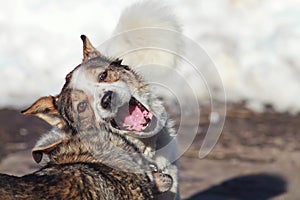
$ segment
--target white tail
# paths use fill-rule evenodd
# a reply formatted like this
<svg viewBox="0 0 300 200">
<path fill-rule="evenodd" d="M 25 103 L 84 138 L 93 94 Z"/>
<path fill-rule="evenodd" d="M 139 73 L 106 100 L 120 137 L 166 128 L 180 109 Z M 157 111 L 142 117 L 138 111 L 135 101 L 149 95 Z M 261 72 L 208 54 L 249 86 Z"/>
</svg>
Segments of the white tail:
<svg viewBox="0 0 300 200">
<path fill-rule="evenodd" d="M 181 32 L 181 28 L 176 18 L 173 14 L 171 8 L 158 1 L 141 1 L 125 9 L 121 15 L 118 23 L 113 33 L 114 37 L 108 41 L 103 53 L 113 57 L 118 57 L 123 59 L 123 63 L 137 68 L 144 65 L 152 64 L 161 65 L 169 67 L 176 65 L 176 56 L 180 51 L 182 44 L 181 40 L 177 38 Z"/>
</svg>

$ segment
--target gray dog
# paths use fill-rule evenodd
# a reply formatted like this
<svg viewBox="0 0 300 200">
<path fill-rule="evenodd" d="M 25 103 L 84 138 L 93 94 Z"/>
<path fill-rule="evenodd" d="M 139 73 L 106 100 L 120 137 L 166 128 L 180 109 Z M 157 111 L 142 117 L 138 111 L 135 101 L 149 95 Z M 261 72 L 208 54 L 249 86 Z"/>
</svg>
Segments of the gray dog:
<svg viewBox="0 0 300 200">
<path fill-rule="evenodd" d="M 122 136 L 110 131 L 106 128 L 96 123 L 94 114 L 90 104 L 86 101 L 88 97 L 80 90 L 69 90 L 72 114 L 72 126 L 65 126 L 64 131 L 54 130 L 44 135 L 37 143 L 32 152 L 35 161 L 39 163 L 43 159 L 43 155 L 46 155 L 47 165 L 35 173 L 19 177 L 0 174 L 0 195 L 2 199 L 110 199 L 152 199 L 155 195 L 166 192 L 172 187 L 172 177 L 166 174 L 159 172 L 156 165 L 147 160 L 135 145 Z M 45 107 L 38 107 L 46 112 Z M 39 101 L 44 102 L 45 98 Z"/>
</svg>

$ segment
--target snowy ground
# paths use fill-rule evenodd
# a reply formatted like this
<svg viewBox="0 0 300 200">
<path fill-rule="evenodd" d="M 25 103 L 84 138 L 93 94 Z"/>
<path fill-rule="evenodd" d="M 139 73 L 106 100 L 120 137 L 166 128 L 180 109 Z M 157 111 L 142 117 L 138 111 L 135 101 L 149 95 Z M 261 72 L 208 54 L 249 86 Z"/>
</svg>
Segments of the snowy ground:
<svg viewBox="0 0 300 200">
<path fill-rule="evenodd" d="M 246 0 L 242 1 L 234 0 L 217 0 L 213 1 L 197 0 L 175 0 L 167 2 L 175 7 L 175 11 L 184 26 L 184 34 L 197 42 L 204 48 L 215 63 L 223 81 L 228 100 L 234 101 L 249 100 L 247 105 L 253 109 L 260 110 L 263 104 L 272 104 L 278 112 L 286 111 L 295 112 L 300 111 L 300 102 L 297 97 L 300 92 L 300 58 L 297 54 L 300 50 L 300 2 L 296 0 Z M 0 91 L 1 95 L 0 107 L 23 107 L 31 103 L 40 96 L 59 93 L 64 80 L 65 75 L 81 62 L 81 41 L 79 36 L 84 33 L 96 44 L 100 44 L 108 39 L 116 24 L 121 10 L 132 3 L 132 1 L 114 0 L 91 0 L 83 2 L 78 0 L 60 1 L 16 0 L 6 1 L 2 0 L 0 10 Z"/>
</svg>

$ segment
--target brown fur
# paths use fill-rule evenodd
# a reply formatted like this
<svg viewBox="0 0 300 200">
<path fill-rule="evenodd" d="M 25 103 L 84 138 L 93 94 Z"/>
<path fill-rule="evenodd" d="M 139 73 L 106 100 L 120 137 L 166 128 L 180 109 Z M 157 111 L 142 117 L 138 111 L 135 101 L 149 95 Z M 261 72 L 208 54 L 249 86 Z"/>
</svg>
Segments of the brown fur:
<svg viewBox="0 0 300 200">
<path fill-rule="evenodd" d="M 107 58 L 99 53 L 90 43 L 86 36 L 81 36 L 84 44 L 83 55 L 83 63 L 77 67 L 66 76 L 66 81 L 60 94 L 54 97 L 50 96 L 41 98 L 22 113 L 27 114 L 33 114 L 43 119 L 52 125 L 63 131 L 70 138 L 77 137 L 81 139 L 91 135 L 91 131 L 94 138 L 89 138 L 88 142 L 84 143 L 87 149 L 97 157 L 98 162 L 114 169 L 124 170 L 126 175 L 128 171 L 135 173 L 139 173 L 146 174 L 152 185 L 151 191 L 156 194 L 162 193 L 168 191 L 171 187 L 173 183 L 173 177 L 166 174 L 163 176 L 158 170 L 165 170 L 168 163 L 164 158 L 163 160 L 164 164 L 153 173 L 150 172 L 151 162 L 149 160 L 155 152 L 157 137 L 167 138 L 164 142 L 169 142 L 172 138 L 169 131 L 170 125 L 166 124 L 164 110 L 159 101 L 155 98 L 150 96 L 147 86 L 138 75 L 131 70 L 128 66 L 122 65 L 120 60 Z M 125 105 L 129 102 L 128 95 L 135 95 L 140 104 L 145 104 L 153 115 L 151 123 L 143 132 L 135 131 L 124 131 L 113 126 L 112 119 L 120 107 L 113 107 L 113 100 L 116 106 Z M 102 100 L 111 87 L 120 90 L 115 92 L 107 108 L 103 110 Z M 36 146 L 33 156 L 38 159 L 41 157 L 39 153 L 39 145 Z M 90 148 L 90 141 L 95 141 L 94 143 L 96 148 Z M 139 135 L 148 135 L 153 135 L 146 138 L 138 138 Z M 122 186 L 126 187 L 128 183 L 125 178 Z M 124 95 L 127 95 L 127 101 L 122 95 L 122 91 L 125 91 Z M 131 181 L 135 181 L 129 174 L 128 176 Z M 107 135 L 103 138 L 98 135 Z M 99 111 L 99 105 L 103 111 Z M 58 158 L 64 156 L 59 154 Z M 78 157 L 77 153 L 72 155 Z M 78 145 L 73 148 L 79 148 Z M 160 135 L 157 131 L 161 131 Z M 105 148 L 98 148 L 104 146 Z"/>
<path fill-rule="evenodd" d="M 0 174 L 0 197 L 7 199 L 152 199 L 154 195 L 168 191 L 172 185 L 172 179 L 169 175 L 158 172 L 155 164 L 148 161 L 135 145 L 129 141 L 123 136 L 110 131 L 104 126 L 96 122 L 94 112 L 91 105 L 88 102 L 88 97 L 83 91 L 77 90 L 71 90 L 65 86 L 63 95 L 56 97 L 44 97 L 40 99 L 28 109 L 22 113 L 27 114 L 34 114 L 45 120 L 53 119 L 52 124 L 60 125 L 56 127 L 64 127 L 63 131 L 52 131 L 46 134 L 41 138 L 33 149 L 32 154 L 36 162 L 40 162 L 46 153 L 48 159 L 46 166 L 36 172 L 22 177 L 18 177 Z M 62 109 L 58 102 L 64 102 L 64 105 L 71 105 L 65 112 L 66 120 L 62 120 L 61 116 L 58 113 L 57 108 Z"/>
</svg>

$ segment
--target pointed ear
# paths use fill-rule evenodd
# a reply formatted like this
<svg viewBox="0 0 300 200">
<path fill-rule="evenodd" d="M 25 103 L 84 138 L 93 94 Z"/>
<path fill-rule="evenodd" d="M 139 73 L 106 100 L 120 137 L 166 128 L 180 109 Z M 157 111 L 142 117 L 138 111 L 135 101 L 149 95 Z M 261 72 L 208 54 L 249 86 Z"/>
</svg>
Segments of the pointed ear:
<svg viewBox="0 0 300 200">
<path fill-rule="evenodd" d="M 57 109 L 57 106 L 58 96 L 54 97 L 53 96 L 49 96 L 47 97 L 43 97 L 39 99 L 28 108 L 25 110 L 20 112 L 25 115 L 30 115 L 28 114 L 34 115 L 42 119 L 48 123 L 53 126 L 55 126 L 59 129 L 63 130 L 65 126 L 65 123 L 63 119 L 59 113 Z"/>
<path fill-rule="evenodd" d="M 94 58 L 102 55 L 101 54 L 96 48 L 95 49 L 89 40 L 85 35 L 81 35 L 81 38 L 83 42 L 83 61 L 90 60 L 88 59 Z"/>
<path fill-rule="evenodd" d="M 44 154 L 48 154 L 52 151 L 60 144 L 65 140 L 61 139 L 60 140 L 50 143 L 46 143 L 41 145 L 41 146 L 34 147 L 32 150 L 32 154 L 33 158 L 34 159 L 36 163 L 40 163 L 41 159 L 42 161 L 43 155 Z"/>
</svg>

